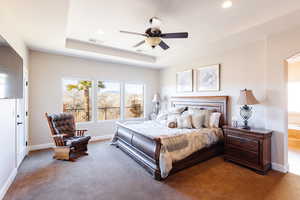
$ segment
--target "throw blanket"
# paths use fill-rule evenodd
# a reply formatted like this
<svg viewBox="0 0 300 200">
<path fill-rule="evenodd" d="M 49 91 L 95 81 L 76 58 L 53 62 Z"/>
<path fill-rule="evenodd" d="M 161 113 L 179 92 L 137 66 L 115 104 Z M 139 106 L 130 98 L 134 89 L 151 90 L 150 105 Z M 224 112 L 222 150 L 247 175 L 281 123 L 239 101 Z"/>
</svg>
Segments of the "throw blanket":
<svg viewBox="0 0 300 200">
<path fill-rule="evenodd" d="M 149 137 L 153 138 L 160 138 L 162 144 L 160 154 L 159 162 L 162 179 L 163 178 L 167 177 L 172 168 L 172 164 L 177 161 L 179 161 L 187 157 L 193 153 L 201 149 L 209 146 L 216 143 L 223 138 L 223 134 L 221 128 L 213 128 L 191 129 L 187 129 L 169 128 L 164 124 L 157 121 L 145 121 L 143 122 L 128 122 L 122 123 L 122 125 L 134 131 L 142 134 Z"/>
</svg>

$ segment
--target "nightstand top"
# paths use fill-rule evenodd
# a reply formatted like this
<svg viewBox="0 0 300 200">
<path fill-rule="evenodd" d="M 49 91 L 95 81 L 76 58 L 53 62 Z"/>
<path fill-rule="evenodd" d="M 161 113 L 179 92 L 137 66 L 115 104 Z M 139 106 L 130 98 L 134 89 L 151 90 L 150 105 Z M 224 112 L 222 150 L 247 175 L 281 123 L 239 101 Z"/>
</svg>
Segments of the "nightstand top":
<svg viewBox="0 0 300 200">
<path fill-rule="evenodd" d="M 272 133 L 274 131 L 260 128 L 252 128 L 248 130 L 249 129 L 244 129 L 240 127 L 235 127 L 226 125 L 222 127 L 224 128 L 222 129 L 227 129 L 234 130 L 247 133 L 251 133 L 258 134 L 267 135 Z"/>
</svg>

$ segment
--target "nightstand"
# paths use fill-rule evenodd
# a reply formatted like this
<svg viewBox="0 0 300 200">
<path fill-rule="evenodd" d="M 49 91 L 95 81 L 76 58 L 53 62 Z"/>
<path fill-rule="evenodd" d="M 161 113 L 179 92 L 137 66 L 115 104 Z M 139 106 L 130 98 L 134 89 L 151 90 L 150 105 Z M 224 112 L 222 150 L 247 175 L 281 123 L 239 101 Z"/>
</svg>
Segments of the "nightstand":
<svg viewBox="0 0 300 200">
<path fill-rule="evenodd" d="M 245 166 L 255 170 L 258 174 L 266 174 L 271 168 L 271 141 L 272 131 L 268 130 L 260 129 L 251 129 L 249 130 L 235 127 L 227 126 L 223 126 L 224 134 L 224 138 L 225 152 L 224 157 L 225 161 L 231 161 Z"/>
</svg>

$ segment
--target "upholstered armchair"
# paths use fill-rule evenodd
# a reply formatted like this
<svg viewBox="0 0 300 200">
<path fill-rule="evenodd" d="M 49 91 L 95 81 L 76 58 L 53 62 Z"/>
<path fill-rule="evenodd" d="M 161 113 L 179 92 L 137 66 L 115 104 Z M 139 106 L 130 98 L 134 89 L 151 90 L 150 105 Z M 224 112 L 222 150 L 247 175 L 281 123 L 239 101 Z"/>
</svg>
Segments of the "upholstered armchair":
<svg viewBox="0 0 300 200">
<path fill-rule="evenodd" d="M 55 144 L 54 151 L 54 158 L 61 160 L 67 160 L 74 161 L 74 157 L 75 158 L 81 155 L 88 155 L 87 151 L 87 147 L 88 143 L 91 138 L 90 136 L 85 136 L 85 132 L 88 130 L 76 130 L 75 122 L 73 114 L 65 113 L 49 115 L 45 113 L 51 132 L 51 136 L 53 139 Z"/>
</svg>

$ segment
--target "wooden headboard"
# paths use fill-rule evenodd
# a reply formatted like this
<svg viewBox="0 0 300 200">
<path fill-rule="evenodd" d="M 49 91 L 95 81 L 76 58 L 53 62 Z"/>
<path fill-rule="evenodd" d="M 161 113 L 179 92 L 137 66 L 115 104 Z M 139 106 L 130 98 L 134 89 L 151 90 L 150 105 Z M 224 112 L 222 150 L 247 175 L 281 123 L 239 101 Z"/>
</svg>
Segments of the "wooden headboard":
<svg viewBox="0 0 300 200">
<path fill-rule="evenodd" d="M 223 125 L 227 125 L 228 123 L 228 96 L 182 96 L 178 97 L 171 97 L 170 101 L 172 107 L 192 107 L 201 109 L 212 110 L 222 113 L 221 120 L 221 126 Z"/>
</svg>

